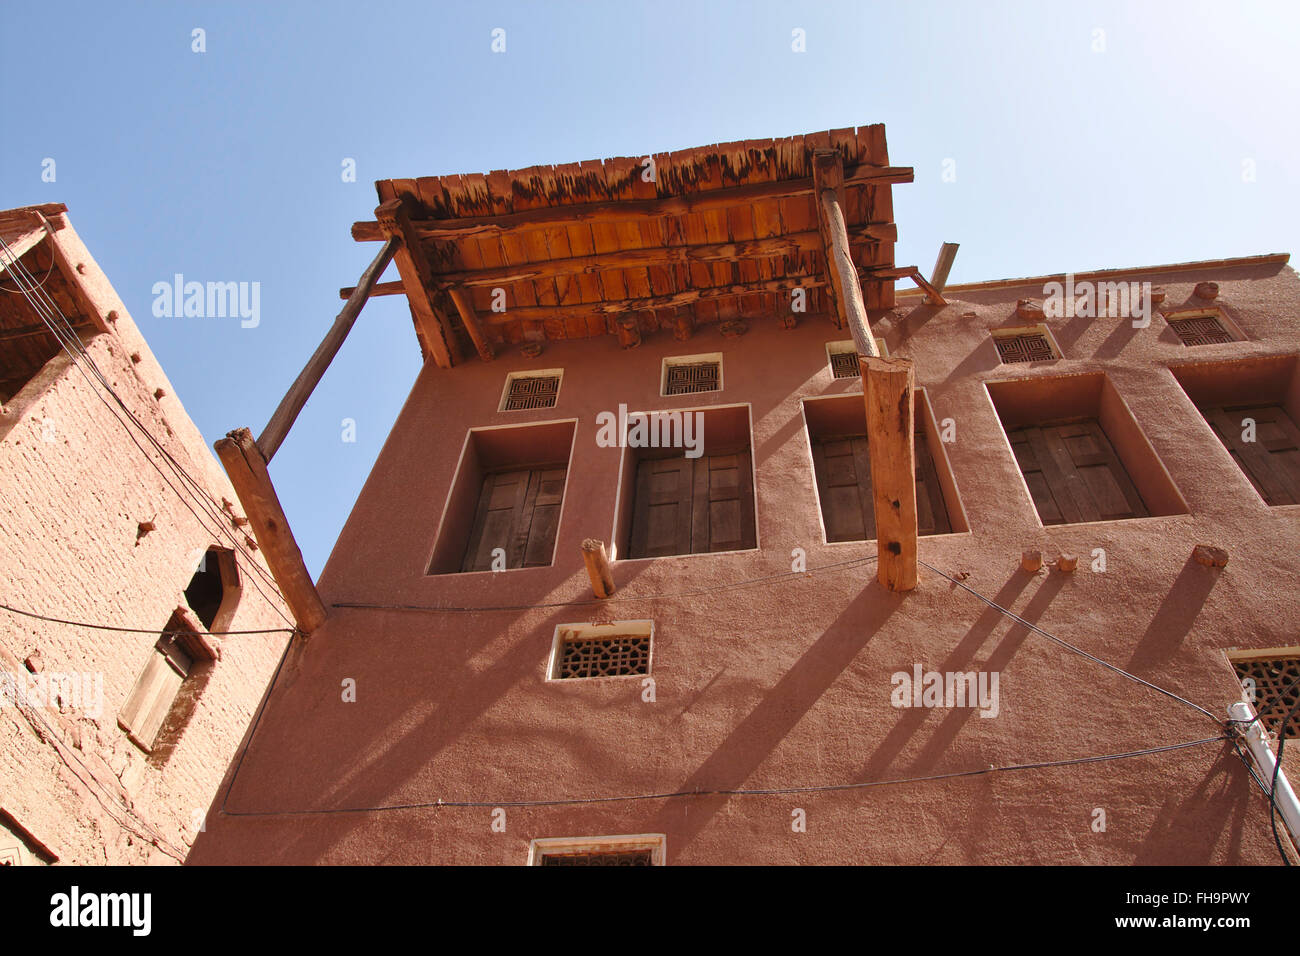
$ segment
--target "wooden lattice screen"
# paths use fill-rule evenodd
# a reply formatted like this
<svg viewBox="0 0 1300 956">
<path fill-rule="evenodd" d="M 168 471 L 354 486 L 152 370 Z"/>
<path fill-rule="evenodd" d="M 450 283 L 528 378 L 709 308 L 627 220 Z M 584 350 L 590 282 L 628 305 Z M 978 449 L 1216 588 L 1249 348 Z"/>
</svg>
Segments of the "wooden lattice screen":
<svg viewBox="0 0 1300 956">
<path fill-rule="evenodd" d="M 1010 336 L 993 336 L 999 354 L 1000 360 L 1005 363 L 1044 361 L 1055 361 L 1057 357 L 1047 336 L 1042 333 L 1027 333 Z"/>
<path fill-rule="evenodd" d="M 651 849 L 625 850 L 627 851 L 544 853 L 541 866 L 653 866 L 653 858 Z"/>
<path fill-rule="evenodd" d="M 860 376 L 860 370 L 857 352 L 846 352 L 832 353 L 830 358 L 834 378 L 856 378 Z"/>
<path fill-rule="evenodd" d="M 1253 702 L 1264 726 L 1277 737 L 1282 728 L 1282 721 L 1300 699 L 1300 657 L 1280 657 L 1278 658 L 1234 661 L 1234 666 L 1244 688 L 1253 691 Z M 1287 723 L 1284 735 L 1289 738 L 1300 737 L 1300 709 Z"/>
<path fill-rule="evenodd" d="M 1229 343 L 1235 340 L 1224 328 L 1217 318 L 1209 316 L 1180 319 L 1167 319 L 1168 324 L 1186 346 Z"/>
<path fill-rule="evenodd" d="M 665 394 L 672 395 L 716 391 L 720 389 L 720 363 L 715 362 L 668 364 Z"/>
<path fill-rule="evenodd" d="M 649 634 L 624 634 L 606 636 L 562 635 L 556 678 L 563 679 L 642 675 L 649 673 L 651 638 Z"/>
<path fill-rule="evenodd" d="M 560 380 L 559 376 L 528 376 L 511 379 L 508 396 L 505 403 L 504 411 L 555 407 L 557 400 Z"/>
</svg>

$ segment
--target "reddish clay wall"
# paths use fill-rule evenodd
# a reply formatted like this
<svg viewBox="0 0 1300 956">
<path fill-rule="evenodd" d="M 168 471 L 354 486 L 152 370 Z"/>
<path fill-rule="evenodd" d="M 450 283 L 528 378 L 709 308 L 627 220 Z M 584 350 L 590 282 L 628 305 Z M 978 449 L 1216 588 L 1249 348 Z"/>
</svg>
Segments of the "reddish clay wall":
<svg viewBox="0 0 1300 956">
<path fill-rule="evenodd" d="M 102 704 L 93 691 L 41 706 L 0 705 L 0 811 L 0 828 L 17 827 L 50 849 L 62 864 L 172 863 L 184 857 L 285 646 L 286 633 L 212 639 L 222 654 L 175 749 L 163 765 L 153 765 L 118 726 L 116 716 L 151 654 L 159 634 L 100 631 L 28 619 L 0 610 L 0 670 L 29 678 L 24 662 L 39 659 L 37 679 L 76 672 L 102 682 Z M 155 470 L 76 368 L 60 355 L 8 406 L 0 430 L 0 577 L 3 603 L 57 618 L 162 631 L 207 547 L 232 545 L 215 518 L 201 523 Z M 99 315 L 118 314 L 111 331 L 93 337 L 87 350 L 132 411 L 218 503 L 237 498 L 128 313 L 69 225 L 55 234 L 71 262 L 85 265 L 77 278 Z M 274 595 L 244 555 L 238 557 L 243 591 L 228 627 L 233 630 L 284 627 L 286 618 L 254 586 Z M 139 522 L 152 521 L 156 529 L 137 540 Z"/>
<path fill-rule="evenodd" d="M 1187 349 L 1157 314 L 1145 330 L 1118 319 L 1048 319 L 1065 358 L 1052 364 L 1000 365 L 988 329 L 1012 325 L 1017 298 L 1042 295 L 1042 284 L 957 291 L 942 310 L 908 297 L 872 324 L 893 355 L 913 358 L 937 420 L 954 419 L 957 441 L 945 446 L 972 531 L 921 539 L 921 558 L 1053 633 L 1209 709 L 1214 719 L 1062 650 L 923 567 L 920 588 L 903 596 L 882 591 L 870 566 L 821 571 L 738 589 L 725 585 L 790 571 L 793 549 L 804 549 L 809 570 L 874 554 L 874 542 L 823 544 L 801 400 L 858 390 L 859 382 L 831 378 L 824 343 L 846 338 L 821 317 L 785 332 L 772 316 L 752 317 L 745 337 L 725 340 L 710 326 L 682 344 L 661 333 L 625 353 L 610 339 L 553 343 L 531 363 L 517 354 L 421 374 L 319 581 L 325 602 L 458 608 L 582 601 L 591 597 L 578 546 L 586 536 L 611 539 L 623 451 L 595 444 L 597 412 L 749 404 L 753 424 L 759 551 L 615 562 L 616 598 L 602 605 L 473 612 L 333 608 L 328 624 L 290 656 L 222 813 L 195 844 L 194 862 L 524 863 L 533 838 L 665 833 L 668 863 L 1277 863 L 1264 801 L 1227 743 L 1105 762 L 885 785 L 894 780 L 1118 753 L 1218 736 L 1227 704 L 1240 696 L 1225 648 L 1294 645 L 1299 628 L 1300 508 L 1267 508 L 1179 387 L 1168 365 L 1216 358 L 1292 354 L 1300 350 L 1300 280 L 1278 264 L 1189 269 L 1149 276 L 1180 304 L 1201 279 L 1220 283 L 1220 302 L 1250 341 Z M 985 381 L 1105 373 L 1186 502 L 1186 514 L 1079 525 L 1041 527 L 985 386 Z M 467 427 L 577 418 L 577 431 L 553 567 L 458 575 L 425 575 Z M 645 702 L 639 677 L 548 683 L 545 672 L 556 625 L 604 618 L 655 620 L 654 702 Z M 1001 713 L 987 720 L 971 709 L 897 709 L 890 704 L 892 673 L 924 670 L 998 672 Z M 722 351 L 725 391 L 661 399 L 660 362 L 666 356 Z M 530 367 L 565 369 L 556 408 L 498 414 L 505 374 Z M 1076 573 L 1019 570 L 1025 549 L 1080 555 Z M 706 795 L 720 789 L 843 786 L 860 789 L 771 795 Z M 1189 558 L 1201 541 L 1228 549 L 1229 567 L 1212 571 Z M 511 802 L 593 800 L 579 805 L 514 807 Z M 624 801 L 603 798 L 685 791 L 692 795 Z M 505 832 L 493 831 L 493 807 L 505 808 Z M 1105 549 L 1106 571 L 1092 570 L 1094 549 Z M 806 811 L 806 833 L 792 829 L 796 809 Z M 356 702 L 344 702 L 341 686 L 355 680 Z"/>
</svg>

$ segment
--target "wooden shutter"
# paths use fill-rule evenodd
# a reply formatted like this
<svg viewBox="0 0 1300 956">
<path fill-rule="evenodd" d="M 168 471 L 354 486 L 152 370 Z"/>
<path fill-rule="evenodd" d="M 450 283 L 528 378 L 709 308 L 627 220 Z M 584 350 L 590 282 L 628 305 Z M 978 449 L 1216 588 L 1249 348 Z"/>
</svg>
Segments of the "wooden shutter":
<svg viewBox="0 0 1300 956">
<path fill-rule="evenodd" d="M 1097 521 L 1147 516 L 1149 512 L 1105 434 L 1095 418 L 1070 422 L 1018 428 L 1007 432 L 1011 445 L 1042 522 L 1046 525 Z"/>
<path fill-rule="evenodd" d="M 118 717 L 119 723 L 142 748 L 151 749 L 185 679 L 193 665 L 193 659 L 173 641 L 166 636 L 156 645 L 153 653 L 129 695 Z"/>
<path fill-rule="evenodd" d="M 814 472 L 828 541 L 873 540 L 876 534 L 868 441 L 864 435 L 845 438 L 813 441 Z M 916 495 L 918 515 L 918 534 L 939 534 L 951 532 L 951 526 L 936 469 L 923 433 L 917 432 L 914 437 L 916 468 Z"/>
<path fill-rule="evenodd" d="M 491 570 L 493 549 L 505 550 L 507 568 L 551 565 L 565 481 L 566 467 L 555 467 L 493 473 L 485 477 L 462 569 L 466 571 Z"/>
<path fill-rule="evenodd" d="M 1300 430 L 1281 405 L 1263 405 L 1202 409 L 1204 415 L 1239 467 L 1269 505 L 1300 504 Z M 1256 424 L 1254 443 L 1243 440 L 1243 421 L 1246 417 L 1253 419 Z"/>
<path fill-rule="evenodd" d="M 751 455 L 746 451 L 731 455 L 645 459 L 638 464 L 629 556 L 636 558 L 747 549 L 755 547 L 756 537 Z"/>
</svg>

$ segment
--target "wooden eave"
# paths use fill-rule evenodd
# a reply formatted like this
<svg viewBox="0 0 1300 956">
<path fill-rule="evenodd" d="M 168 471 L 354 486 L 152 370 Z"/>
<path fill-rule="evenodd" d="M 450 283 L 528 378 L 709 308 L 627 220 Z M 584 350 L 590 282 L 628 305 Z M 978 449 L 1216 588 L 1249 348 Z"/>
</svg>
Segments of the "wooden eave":
<svg viewBox="0 0 1300 956">
<path fill-rule="evenodd" d="M 379 180 L 377 220 L 353 224 L 357 241 L 380 241 L 397 235 L 405 248 L 396 257 L 401 280 L 376 284 L 372 294 L 407 294 L 424 355 L 447 367 L 476 354 L 486 361 L 505 345 L 614 335 L 630 316 L 642 334 L 688 326 L 696 328 L 740 318 L 772 322 L 791 314 L 791 290 L 802 287 L 806 293 L 802 317 L 837 314 L 827 290 L 828 277 L 814 189 L 813 153 L 832 148 L 842 160 L 844 219 L 866 309 L 888 309 L 894 305 L 894 279 L 915 274 L 914 267 L 895 268 L 892 183 L 912 182 L 912 168 L 890 167 L 883 124 L 778 139 L 746 141 L 659 154 L 483 174 Z"/>
</svg>

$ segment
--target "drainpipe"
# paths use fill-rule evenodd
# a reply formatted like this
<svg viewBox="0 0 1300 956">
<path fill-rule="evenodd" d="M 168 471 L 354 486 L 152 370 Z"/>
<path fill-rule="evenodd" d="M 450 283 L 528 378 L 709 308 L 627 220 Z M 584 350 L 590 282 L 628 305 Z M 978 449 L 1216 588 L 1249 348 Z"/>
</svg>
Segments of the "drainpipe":
<svg viewBox="0 0 1300 956">
<path fill-rule="evenodd" d="M 1276 758 L 1268 743 L 1261 721 L 1255 719 L 1254 708 L 1247 702 L 1235 702 L 1227 707 L 1231 721 L 1249 725 L 1242 737 L 1256 765 L 1259 774 L 1267 786 L 1271 785 L 1277 763 Z M 1280 815 L 1294 843 L 1300 848 L 1300 803 L 1285 773 L 1278 773 L 1275 800 Z"/>
</svg>

